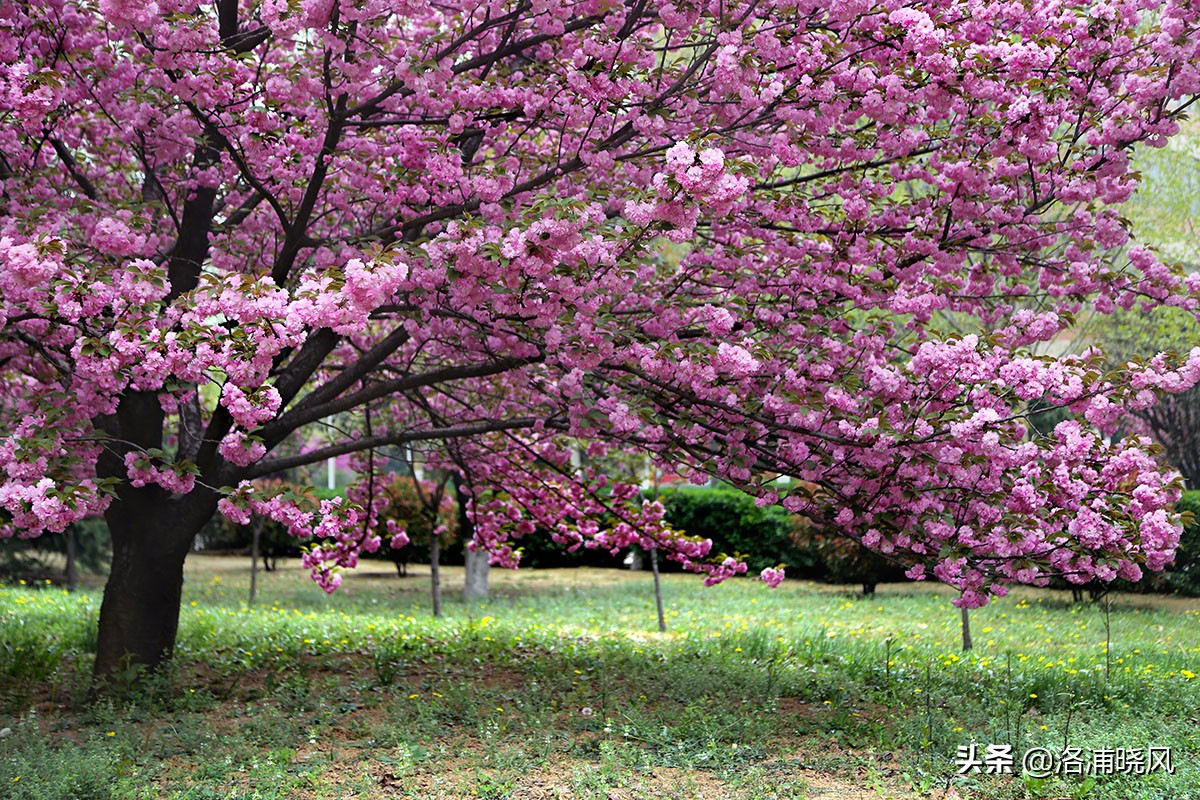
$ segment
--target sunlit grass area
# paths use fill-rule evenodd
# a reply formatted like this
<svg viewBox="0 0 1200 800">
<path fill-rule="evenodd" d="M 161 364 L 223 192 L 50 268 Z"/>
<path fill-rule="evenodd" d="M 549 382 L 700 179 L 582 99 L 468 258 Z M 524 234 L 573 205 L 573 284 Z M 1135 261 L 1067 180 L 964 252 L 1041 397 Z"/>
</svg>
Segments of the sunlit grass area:
<svg viewBox="0 0 1200 800">
<path fill-rule="evenodd" d="M 928 584 L 887 585 L 867 599 L 837 587 L 790 582 L 773 591 L 755 580 L 735 580 L 706 590 L 693 575 L 664 575 L 668 633 L 657 632 L 651 580 L 643 573 L 597 570 L 493 572 L 493 600 L 468 605 L 450 598 L 440 620 L 428 613 L 428 573 L 399 579 L 388 564 L 351 576 L 336 595 L 325 596 L 293 565 L 258 576 L 258 602 L 249 606 L 247 559 L 207 557 L 190 561 L 175 671 L 161 692 L 93 706 L 84 703 L 100 590 L 66 591 L 29 585 L 0 589 L 0 668 L 9 734 L 0 739 L 0 796 L 27 797 L 597 797 L 848 797 L 1123 798 L 1200 797 L 1200 603 L 1135 595 L 1075 605 L 1065 593 L 1019 590 L 970 615 L 975 648 L 962 653 L 960 616 L 950 592 Z M 1097 750 L 1156 751 L 1158 765 L 1142 774 L 1022 774 L 1020 755 L 1032 748 L 1075 749 L 1089 768 Z M 972 745 L 1012 746 L 1016 759 L 1010 774 L 957 773 Z M 453 599 L 462 572 L 446 570 L 447 596 Z"/>
</svg>

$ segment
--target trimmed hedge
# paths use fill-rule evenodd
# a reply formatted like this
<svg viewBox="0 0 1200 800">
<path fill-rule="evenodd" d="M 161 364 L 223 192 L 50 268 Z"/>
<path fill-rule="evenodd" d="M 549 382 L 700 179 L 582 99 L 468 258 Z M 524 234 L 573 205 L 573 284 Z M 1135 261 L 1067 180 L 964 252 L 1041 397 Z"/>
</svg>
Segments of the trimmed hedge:
<svg viewBox="0 0 1200 800">
<path fill-rule="evenodd" d="M 797 541 L 811 549 L 819 564 L 820 574 L 814 575 L 815 579 L 834 584 L 861 584 L 863 596 L 872 596 L 878 583 L 903 582 L 909 580 L 904 574 L 908 564 L 873 551 L 856 541 L 838 534 L 828 534 L 806 527 L 796 534 Z"/>
<path fill-rule="evenodd" d="M 796 539 L 797 523 L 795 518 L 780 507 L 758 507 L 751 496 L 730 487 L 715 488 L 688 486 L 662 489 L 657 496 L 666 509 L 665 519 L 674 528 L 690 536 L 713 539 L 713 554 L 737 555 L 746 561 L 750 575 L 784 562 L 791 577 L 822 577 L 822 561 L 815 548 Z M 514 541 L 522 554 L 521 565 L 536 568 L 571 567 L 622 567 L 626 554 L 612 555 L 606 550 L 581 547 L 572 553 L 552 541 L 546 532 L 539 531 Z M 679 571 L 678 563 L 660 557 L 659 566 L 664 571 Z"/>
<path fill-rule="evenodd" d="M 679 487 L 661 491 L 659 498 L 666 510 L 665 519 L 674 528 L 692 536 L 712 539 L 714 554 L 723 553 L 739 557 L 746 562 L 750 574 L 756 574 L 763 569 L 784 563 L 793 577 L 810 577 L 820 573 L 820 561 L 813 549 L 797 543 L 795 535 L 798 525 L 796 518 L 778 506 L 758 507 L 751 496 L 732 488 Z"/>
</svg>

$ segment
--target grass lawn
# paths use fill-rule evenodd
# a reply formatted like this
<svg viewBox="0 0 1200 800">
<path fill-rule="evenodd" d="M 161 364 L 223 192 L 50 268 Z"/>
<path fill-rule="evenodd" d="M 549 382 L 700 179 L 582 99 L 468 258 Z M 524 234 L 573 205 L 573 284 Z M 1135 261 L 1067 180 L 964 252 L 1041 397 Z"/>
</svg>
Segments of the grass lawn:
<svg viewBox="0 0 1200 800">
<path fill-rule="evenodd" d="M 669 633 L 656 632 L 651 579 L 641 572 L 573 570 L 492 573 L 494 600 L 469 606 L 453 600 L 462 570 L 446 569 L 447 614 L 436 620 L 429 615 L 427 567 L 399 580 L 390 564 L 369 565 L 328 598 L 292 563 L 259 578 L 259 603 L 247 607 L 248 559 L 193 556 L 189 563 L 173 684 L 158 694 L 89 706 L 84 701 L 100 588 L 71 593 L 29 585 L 0 588 L 0 798 L 595 798 L 1065 798 L 1200 798 L 1200 601 L 1117 596 L 1107 614 L 1102 604 L 1071 605 L 1062 593 L 1019 590 L 970 616 L 976 649 L 961 653 L 959 613 L 946 591 L 924 584 L 883 586 L 874 598 L 855 597 L 848 590 L 791 581 L 773 591 L 750 579 L 704 589 L 695 576 L 664 575 Z M 1010 774 L 960 773 L 955 758 L 974 745 L 981 761 L 988 745 L 1011 746 L 1017 758 Z M 1036 775 L 1020 771 L 1022 752 L 1042 747 L 1057 757 L 1067 748 L 1066 772 L 1102 758 L 1100 774 Z M 1172 775 L 1160 761 L 1148 774 L 1133 774 L 1149 748 L 1170 748 Z"/>
</svg>

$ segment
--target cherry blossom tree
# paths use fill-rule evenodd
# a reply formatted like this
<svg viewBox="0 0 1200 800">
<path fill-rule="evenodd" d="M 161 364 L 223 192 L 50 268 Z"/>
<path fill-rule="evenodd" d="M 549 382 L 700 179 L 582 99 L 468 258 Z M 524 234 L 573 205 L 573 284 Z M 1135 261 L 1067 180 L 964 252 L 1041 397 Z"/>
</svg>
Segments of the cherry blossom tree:
<svg viewBox="0 0 1200 800">
<path fill-rule="evenodd" d="M 101 611 L 96 676 L 169 657 L 176 635 L 183 563 L 196 531 L 217 511 L 242 522 L 254 511 L 324 540 L 305 559 L 328 590 L 361 553 L 405 534 L 376 528 L 375 503 L 318 502 L 256 488 L 255 478 L 354 452 L 369 465 L 374 448 L 436 441 L 470 475 L 477 543 L 501 563 L 514 559 L 513 539 L 542 527 L 566 546 L 651 546 L 718 580 L 744 568 L 663 526 L 660 506 L 635 502 L 635 489 L 571 466 L 571 444 L 640 449 L 675 471 L 719 476 L 884 552 L 905 551 L 977 606 L 1010 581 L 1128 577 L 1169 562 L 1179 531 L 1170 506 L 1179 485 L 1137 439 L 1107 440 L 1117 409 L 1197 382 L 1200 353 L 1110 370 L 1099 353 L 1057 358 L 1034 355 L 1033 346 L 1059 335 L 1078 313 L 1169 302 L 1192 311 L 1200 281 L 1131 246 L 1118 210 L 1135 186 L 1130 148 L 1164 143 L 1197 86 L 1195 4 L 1173 0 L 1007 2 L 935 0 L 912 7 L 895 0 L 446 0 L 215 0 L 0 0 L 0 339 L 4 536 L 33 537 L 102 511 L 113 535 L 114 562 Z M 1022 418 L 1033 401 L 1069 406 L 1080 419 L 1033 437 Z M 974 321 L 971 333 L 950 335 L 935 322 L 946 313 Z M 763 474 L 793 476 L 791 485 L 758 484 Z"/>
</svg>

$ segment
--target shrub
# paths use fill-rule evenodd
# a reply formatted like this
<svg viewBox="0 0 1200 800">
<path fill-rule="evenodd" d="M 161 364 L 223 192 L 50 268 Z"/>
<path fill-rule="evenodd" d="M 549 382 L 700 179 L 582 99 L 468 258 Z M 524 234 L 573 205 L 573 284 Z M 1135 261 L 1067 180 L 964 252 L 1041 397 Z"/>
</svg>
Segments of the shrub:
<svg viewBox="0 0 1200 800">
<path fill-rule="evenodd" d="M 818 570 L 818 563 L 811 550 L 799 545 L 794 535 L 799 524 L 797 518 L 777 506 L 759 507 L 750 495 L 731 488 L 683 487 L 664 491 L 659 496 L 666 510 L 666 520 L 672 527 L 689 535 L 713 539 L 713 554 L 722 553 L 738 556 L 745 561 L 751 574 L 782 563 L 788 566 L 790 574 L 797 577 L 812 577 Z"/>
<path fill-rule="evenodd" d="M 458 538 L 458 505 L 453 492 L 447 483 L 440 484 L 432 481 L 417 482 L 412 476 L 392 474 L 379 490 L 387 505 L 379 512 L 381 521 L 393 521 L 408 534 L 410 544 L 401 548 L 389 547 L 386 534 L 377 556 L 393 561 L 400 576 L 406 575 L 408 563 L 427 561 L 434 534 L 438 536 L 441 548 L 450 547 Z"/>
<path fill-rule="evenodd" d="M 197 549 L 208 551 L 225 551 L 229 550 L 251 552 L 254 525 L 262 525 L 259 542 L 259 552 L 263 569 L 272 572 L 280 558 L 296 558 L 300 556 L 303 547 L 309 540 L 297 538 L 288 533 L 287 527 L 275 521 L 254 516 L 249 525 L 239 525 L 217 514 L 205 527 L 197 542 Z"/>
<path fill-rule="evenodd" d="M 865 596 L 873 595 L 877 583 L 906 581 L 904 571 L 908 565 L 898 560 L 880 554 L 847 537 L 838 534 L 825 532 L 813 527 L 801 526 L 794 537 L 798 543 L 808 548 L 820 565 L 820 579 L 834 584 L 861 584 Z"/>
<path fill-rule="evenodd" d="M 312 540 L 290 535 L 285 525 L 253 514 L 251 523 L 243 526 L 217 514 L 202 529 L 196 540 L 195 549 L 202 551 L 217 551 L 230 550 L 251 552 L 254 526 L 262 525 L 259 540 L 259 553 L 264 570 L 272 571 L 280 558 L 295 558 L 301 556 L 303 546 Z M 272 480 L 264 482 L 278 489 L 290 489 L 298 493 L 305 492 L 312 497 L 314 502 L 343 495 L 342 490 L 318 488 L 305 491 L 300 485 L 285 481 Z"/>
<path fill-rule="evenodd" d="M 514 540 L 513 545 L 521 554 L 520 564 L 522 568 L 548 569 L 586 567 L 621 568 L 624 563 L 625 554 L 613 555 L 605 549 L 580 547 L 574 551 L 568 551 L 564 546 L 552 540 L 550 532 L 540 529 Z M 660 566 L 666 568 L 660 560 Z"/>
<path fill-rule="evenodd" d="M 1185 491 L 1176 505 L 1176 510 L 1193 514 L 1190 524 L 1185 526 L 1175 560 L 1164 576 L 1167 585 L 1179 593 L 1191 596 L 1200 596 L 1200 491 Z"/>
<path fill-rule="evenodd" d="M 75 568 L 98 574 L 106 572 L 111 560 L 112 546 L 107 526 L 103 518 L 96 516 L 85 518 L 74 523 L 62 534 L 48 534 L 32 540 L 16 538 L 0 539 L 0 576 L 44 578 L 57 582 L 67 579 L 53 563 L 59 562 L 67 555 L 67 536 L 74 537 Z"/>
</svg>

